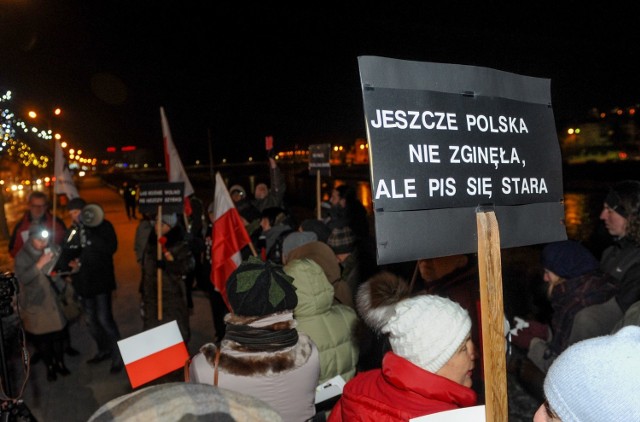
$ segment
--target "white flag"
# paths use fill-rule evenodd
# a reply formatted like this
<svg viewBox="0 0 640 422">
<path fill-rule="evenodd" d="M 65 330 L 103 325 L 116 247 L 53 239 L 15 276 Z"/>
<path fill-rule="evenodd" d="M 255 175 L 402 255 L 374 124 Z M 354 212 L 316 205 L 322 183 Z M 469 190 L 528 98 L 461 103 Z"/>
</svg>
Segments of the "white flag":
<svg viewBox="0 0 640 422">
<path fill-rule="evenodd" d="M 54 174 L 55 179 L 54 184 L 54 190 L 56 194 L 65 194 L 69 200 L 80 196 L 75 185 L 67 163 L 64 157 L 62 149 L 59 142 L 55 141 Z"/>
<path fill-rule="evenodd" d="M 168 181 L 172 183 L 177 182 L 184 182 L 184 194 L 187 198 L 195 192 L 190 181 L 185 171 L 179 155 L 175 147 L 163 107 L 160 107 L 162 129 L 164 142 L 165 164 L 168 174 Z"/>
</svg>

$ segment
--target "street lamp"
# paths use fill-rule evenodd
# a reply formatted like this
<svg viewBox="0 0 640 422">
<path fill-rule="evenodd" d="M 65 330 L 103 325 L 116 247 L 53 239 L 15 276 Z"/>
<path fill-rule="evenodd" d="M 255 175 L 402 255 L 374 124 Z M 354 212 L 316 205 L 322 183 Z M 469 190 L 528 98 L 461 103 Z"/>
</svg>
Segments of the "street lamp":
<svg viewBox="0 0 640 422">
<path fill-rule="evenodd" d="M 55 139 L 60 139 L 60 135 L 56 133 L 57 134 L 52 134 L 52 121 L 50 116 L 46 116 L 42 117 L 47 126 L 47 135 L 57 138 Z M 27 113 L 29 118 L 33 119 L 37 119 L 41 116 L 34 110 L 31 110 Z M 61 116 L 62 112 L 61 108 L 57 107 L 52 110 L 52 116 Z"/>
<path fill-rule="evenodd" d="M 48 131 L 47 134 L 51 137 L 47 139 L 53 139 L 52 152 L 52 157 L 51 161 L 53 164 L 53 171 L 54 181 L 51 185 L 52 189 L 52 193 L 51 197 L 53 202 L 53 214 L 55 219 L 58 199 L 57 197 L 55 177 L 56 153 L 56 142 L 61 139 L 61 135 L 58 133 L 52 134 L 52 117 L 56 116 L 60 116 L 62 112 L 61 108 L 55 107 L 52 111 L 51 115 L 46 115 L 41 118 L 46 122 Z M 28 111 L 28 116 L 32 119 L 36 119 L 39 117 L 37 112 L 33 110 Z M 55 223 L 53 229 L 55 230 Z"/>
</svg>

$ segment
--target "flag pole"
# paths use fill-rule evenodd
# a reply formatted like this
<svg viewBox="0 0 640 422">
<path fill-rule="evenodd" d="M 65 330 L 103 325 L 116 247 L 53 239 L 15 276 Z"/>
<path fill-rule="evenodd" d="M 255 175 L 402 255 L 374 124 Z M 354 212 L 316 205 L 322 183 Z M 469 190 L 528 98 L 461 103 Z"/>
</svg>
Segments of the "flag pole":
<svg viewBox="0 0 640 422">
<path fill-rule="evenodd" d="M 252 253 L 254 257 L 256 257 L 258 256 L 257 249 L 256 251 L 255 247 L 251 241 L 249 244 L 248 244 Z"/>
<path fill-rule="evenodd" d="M 317 220 L 322 220 L 321 209 L 322 202 L 321 199 L 321 180 L 320 171 L 319 168 L 316 172 L 316 199 L 317 203 L 316 207 L 317 211 Z"/>
<path fill-rule="evenodd" d="M 53 211 L 52 234 L 51 240 L 52 244 L 56 244 L 55 238 L 56 240 L 56 227 L 57 205 L 57 188 L 58 178 L 56 173 L 57 165 L 57 141 L 54 135 L 53 140 L 54 141 L 53 148 L 53 167 L 54 171 L 53 192 Z"/>
<path fill-rule="evenodd" d="M 158 320 L 162 320 L 163 316 L 162 297 L 162 268 L 158 267 L 157 270 L 157 296 L 158 300 L 157 309 Z M 161 233 L 162 227 L 162 206 L 159 204 L 158 208 L 156 225 L 157 239 L 157 259 L 158 261 L 162 260 L 162 246 L 160 242 Z"/>
<path fill-rule="evenodd" d="M 213 167 L 213 158 L 212 147 L 211 136 L 211 132 L 210 128 L 207 128 L 208 138 L 208 144 L 209 160 L 209 164 L 210 176 L 212 184 L 214 184 L 215 177 Z"/>
</svg>

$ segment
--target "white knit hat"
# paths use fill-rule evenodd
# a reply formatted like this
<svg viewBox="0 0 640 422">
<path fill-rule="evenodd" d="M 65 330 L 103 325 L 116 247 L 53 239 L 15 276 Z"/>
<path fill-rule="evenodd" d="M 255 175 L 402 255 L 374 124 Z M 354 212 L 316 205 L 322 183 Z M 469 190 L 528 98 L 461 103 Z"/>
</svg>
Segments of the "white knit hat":
<svg viewBox="0 0 640 422">
<path fill-rule="evenodd" d="M 626 326 L 615 334 L 593 338 L 576 343 L 567 349 L 554 361 L 547 374 L 544 384 L 544 392 L 550 406 L 563 422 L 596 421 L 640 421 L 640 400 L 637 395 L 640 390 L 640 326 Z"/>
<path fill-rule="evenodd" d="M 393 352 L 420 367 L 430 372 L 435 373 L 445 365 L 461 345 L 469 334 L 471 329 L 471 321 L 467 311 L 456 303 L 446 298 L 432 295 L 421 295 L 398 302 L 395 307 L 395 313 L 383 328 L 383 332 L 389 333 L 389 339 Z"/>
</svg>

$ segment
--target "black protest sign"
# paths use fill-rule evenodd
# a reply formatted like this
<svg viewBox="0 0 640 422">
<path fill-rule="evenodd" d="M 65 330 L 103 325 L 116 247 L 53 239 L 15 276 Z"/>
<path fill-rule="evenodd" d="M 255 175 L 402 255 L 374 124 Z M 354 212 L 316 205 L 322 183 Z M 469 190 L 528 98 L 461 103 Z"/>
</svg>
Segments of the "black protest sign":
<svg viewBox="0 0 640 422">
<path fill-rule="evenodd" d="M 330 156 L 331 152 L 331 145 L 327 143 L 323 144 L 313 144 L 309 146 L 309 171 L 310 175 L 316 175 L 319 170 L 321 176 L 331 176 Z"/>
<path fill-rule="evenodd" d="M 549 81 L 478 67 L 436 63 L 414 62 L 378 57 L 359 57 L 365 115 L 370 146 L 372 189 L 378 247 L 378 260 L 380 264 L 477 251 L 475 210 L 479 205 L 495 208 L 503 247 L 512 247 L 557 240 L 565 238 L 561 157 L 550 98 Z"/>
<path fill-rule="evenodd" d="M 139 209 L 141 213 L 152 214 L 157 213 L 158 206 L 162 206 L 162 210 L 163 214 L 172 213 L 181 213 L 185 210 L 183 209 L 184 195 L 184 182 L 177 182 L 175 183 L 146 183 L 140 185 L 139 194 Z"/>
</svg>

